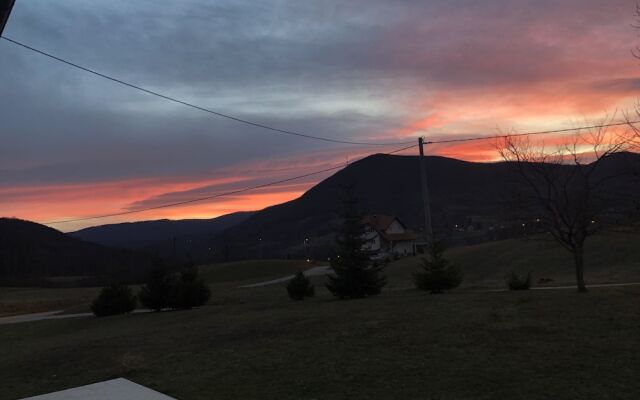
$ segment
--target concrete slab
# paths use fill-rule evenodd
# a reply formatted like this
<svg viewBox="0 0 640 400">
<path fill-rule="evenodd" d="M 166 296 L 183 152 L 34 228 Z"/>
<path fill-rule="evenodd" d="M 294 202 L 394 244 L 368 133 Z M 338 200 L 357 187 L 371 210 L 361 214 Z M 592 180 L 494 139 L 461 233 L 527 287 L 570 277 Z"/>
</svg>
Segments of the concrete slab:
<svg viewBox="0 0 640 400">
<path fill-rule="evenodd" d="M 123 378 L 120 378 L 52 393 L 22 399 L 25 400 L 176 400 L 176 399 L 150 389 Z"/>
</svg>

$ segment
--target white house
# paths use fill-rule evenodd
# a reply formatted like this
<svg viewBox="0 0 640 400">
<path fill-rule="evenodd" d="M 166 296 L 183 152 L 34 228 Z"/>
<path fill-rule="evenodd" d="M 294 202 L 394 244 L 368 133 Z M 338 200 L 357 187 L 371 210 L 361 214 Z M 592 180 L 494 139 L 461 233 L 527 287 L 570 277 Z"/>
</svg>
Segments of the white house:
<svg viewBox="0 0 640 400">
<path fill-rule="evenodd" d="M 378 252 L 378 256 L 383 256 L 395 254 L 400 255 L 410 255 L 415 254 L 415 244 L 417 236 L 414 232 L 409 229 L 397 218 L 393 216 L 383 215 L 373 215 L 364 217 L 363 221 L 366 226 L 366 230 L 365 237 L 368 241 L 364 248 Z"/>
</svg>

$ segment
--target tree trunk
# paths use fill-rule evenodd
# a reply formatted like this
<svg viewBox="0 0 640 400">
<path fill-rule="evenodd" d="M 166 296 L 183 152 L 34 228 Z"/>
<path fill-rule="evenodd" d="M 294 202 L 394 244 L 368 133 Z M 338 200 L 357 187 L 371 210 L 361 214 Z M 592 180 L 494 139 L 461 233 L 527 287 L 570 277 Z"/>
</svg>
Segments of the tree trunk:
<svg viewBox="0 0 640 400">
<path fill-rule="evenodd" d="M 584 249 L 581 245 L 575 247 L 573 252 L 575 268 L 576 276 L 576 280 L 577 288 L 578 292 L 588 292 L 584 280 Z"/>
</svg>

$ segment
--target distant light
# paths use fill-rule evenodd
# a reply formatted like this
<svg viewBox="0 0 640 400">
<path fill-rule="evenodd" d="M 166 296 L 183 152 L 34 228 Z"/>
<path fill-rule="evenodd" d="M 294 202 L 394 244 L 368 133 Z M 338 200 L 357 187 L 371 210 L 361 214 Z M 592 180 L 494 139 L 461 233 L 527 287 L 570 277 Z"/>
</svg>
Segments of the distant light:
<svg viewBox="0 0 640 400">
<path fill-rule="evenodd" d="M 524 223 L 522 223 L 523 228 L 526 224 Z"/>
<path fill-rule="evenodd" d="M 310 259 L 305 260 L 307 261 L 308 264 L 310 261 Z"/>
</svg>

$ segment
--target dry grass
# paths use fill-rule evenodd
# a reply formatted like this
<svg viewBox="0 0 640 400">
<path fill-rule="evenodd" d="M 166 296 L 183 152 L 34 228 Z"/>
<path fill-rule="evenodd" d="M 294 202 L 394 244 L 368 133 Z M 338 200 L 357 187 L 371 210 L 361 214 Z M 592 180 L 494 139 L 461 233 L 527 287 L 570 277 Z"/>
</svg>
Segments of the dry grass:
<svg viewBox="0 0 640 400">
<path fill-rule="evenodd" d="M 376 298 L 353 301 L 336 301 L 321 286 L 315 299 L 296 303 L 288 300 L 283 286 L 255 289 L 228 289 L 215 284 L 213 302 L 204 308 L 188 311 L 35 322 L 0 328 L 0 375 L 2 379 L 1 399 L 11 399 L 53 391 L 122 376 L 182 400 L 197 399 L 358 399 L 377 398 L 446 399 L 637 399 L 640 395 L 640 359 L 636 353 L 640 345 L 640 288 L 596 289 L 583 296 L 572 291 L 483 293 L 457 292 L 444 295 L 427 295 L 411 290 L 386 291 Z"/>
</svg>

